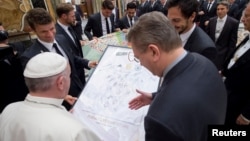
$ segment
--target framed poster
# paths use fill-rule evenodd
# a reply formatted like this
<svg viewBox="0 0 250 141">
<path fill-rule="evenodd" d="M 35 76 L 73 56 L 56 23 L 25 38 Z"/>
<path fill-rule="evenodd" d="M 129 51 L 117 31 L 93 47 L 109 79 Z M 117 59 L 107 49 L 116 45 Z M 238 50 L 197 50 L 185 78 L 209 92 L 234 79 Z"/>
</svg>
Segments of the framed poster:
<svg viewBox="0 0 250 141">
<path fill-rule="evenodd" d="M 108 45 L 103 54 L 96 69 L 93 71 L 88 80 L 84 89 L 78 99 L 73 108 L 73 114 L 86 124 L 105 141 L 144 141 L 144 132 L 143 123 L 144 117 L 148 110 L 148 106 L 145 106 L 137 110 L 129 110 L 128 105 L 129 101 L 133 98 L 137 96 L 136 89 L 142 90 L 148 92 L 153 92 L 157 91 L 160 79 L 134 60 L 134 56 L 131 48 L 126 47 L 114 46 Z"/>
</svg>

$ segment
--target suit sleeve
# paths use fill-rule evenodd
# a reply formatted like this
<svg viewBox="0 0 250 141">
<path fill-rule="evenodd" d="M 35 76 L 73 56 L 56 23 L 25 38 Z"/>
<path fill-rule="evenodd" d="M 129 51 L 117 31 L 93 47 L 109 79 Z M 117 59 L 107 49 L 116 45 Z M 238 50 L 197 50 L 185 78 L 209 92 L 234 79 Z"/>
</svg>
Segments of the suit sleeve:
<svg viewBox="0 0 250 141">
<path fill-rule="evenodd" d="M 88 21 L 84 29 L 84 32 L 86 36 L 87 36 L 89 40 L 92 40 L 93 38 L 92 34 L 91 33 L 91 32 L 93 28 L 92 25 L 93 27 L 94 21 L 91 16 L 88 20 Z"/>
<path fill-rule="evenodd" d="M 170 130 L 172 129 L 170 129 L 162 123 L 161 123 L 155 119 L 154 119 L 151 117 L 146 116 L 144 124 L 145 123 L 144 127 L 145 127 L 146 134 L 145 136 L 146 140 L 151 141 L 167 141 L 165 140 L 174 141 L 184 141 Z"/>
<path fill-rule="evenodd" d="M 83 68 L 90 69 L 88 66 L 89 60 L 82 58 L 78 56 L 74 55 L 74 58 L 75 64 L 77 67 L 78 68 Z"/>
</svg>

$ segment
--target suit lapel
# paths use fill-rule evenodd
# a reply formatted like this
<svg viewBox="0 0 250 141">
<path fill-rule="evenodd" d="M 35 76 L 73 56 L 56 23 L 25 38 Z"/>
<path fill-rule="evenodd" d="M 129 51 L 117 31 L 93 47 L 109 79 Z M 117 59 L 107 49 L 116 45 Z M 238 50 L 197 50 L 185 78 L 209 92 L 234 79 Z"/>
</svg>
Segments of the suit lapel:
<svg viewBox="0 0 250 141">
<path fill-rule="evenodd" d="M 45 52 L 50 52 L 45 46 L 44 48 L 44 44 L 43 46 L 37 39 L 36 42 L 37 45 L 34 45 L 38 47 L 36 48 L 39 48 L 40 53 Z"/>
<path fill-rule="evenodd" d="M 221 32 L 217 40 L 218 40 L 223 37 L 226 32 L 226 31 L 230 25 L 229 24 L 229 18 L 227 16 L 227 18 Z"/>
<path fill-rule="evenodd" d="M 237 68 L 237 67 L 242 65 L 243 64 L 244 64 L 249 61 L 250 61 L 250 49 L 242 55 L 235 63 L 230 69 L 232 69 Z M 232 58 L 233 58 L 236 51 L 243 45 L 248 41 L 249 37 L 248 35 L 234 50 L 228 58 L 226 62 L 224 67 L 227 68 L 228 65 L 231 59 Z"/>
<path fill-rule="evenodd" d="M 102 25 L 101 14 L 100 12 L 97 16 L 99 16 L 97 18 L 99 22 L 97 22 L 98 26 L 98 28 L 101 30 L 98 30 L 102 33 L 100 34 L 103 35 Z"/>
<path fill-rule="evenodd" d="M 211 31 L 210 29 L 211 33 L 212 34 L 210 34 L 213 41 L 215 41 L 216 25 L 217 23 L 217 18 L 215 18 L 210 22 L 212 22 L 211 25 Z"/>
</svg>

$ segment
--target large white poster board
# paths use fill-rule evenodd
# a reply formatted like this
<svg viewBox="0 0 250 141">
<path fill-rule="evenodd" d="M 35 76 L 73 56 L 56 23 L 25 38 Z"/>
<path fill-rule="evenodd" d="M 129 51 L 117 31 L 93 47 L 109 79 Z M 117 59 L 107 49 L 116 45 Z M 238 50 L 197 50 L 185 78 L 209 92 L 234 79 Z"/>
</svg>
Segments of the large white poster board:
<svg viewBox="0 0 250 141">
<path fill-rule="evenodd" d="M 153 92 L 157 91 L 159 83 L 159 77 L 153 75 L 149 71 L 134 60 L 134 56 L 131 48 L 114 46 L 109 45 L 106 49 L 101 58 L 98 65 L 91 75 L 85 87 L 73 108 L 73 114 L 90 127 L 105 141 L 144 141 L 144 134 L 143 123 L 144 117 L 148 109 L 148 105 L 137 110 L 130 110 L 128 107 L 128 102 L 133 98 L 137 96 L 136 89 L 142 90 L 148 92 Z"/>
</svg>

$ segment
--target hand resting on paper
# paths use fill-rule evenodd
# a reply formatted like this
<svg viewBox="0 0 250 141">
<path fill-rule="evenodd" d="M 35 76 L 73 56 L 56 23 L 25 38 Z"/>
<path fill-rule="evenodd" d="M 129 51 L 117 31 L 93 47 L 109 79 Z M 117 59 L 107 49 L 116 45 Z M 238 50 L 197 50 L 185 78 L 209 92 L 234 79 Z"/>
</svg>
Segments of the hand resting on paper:
<svg viewBox="0 0 250 141">
<path fill-rule="evenodd" d="M 152 100 L 152 93 L 149 93 L 141 91 L 136 89 L 136 92 L 140 94 L 140 95 L 132 99 L 129 103 L 129 108 L 133 110 L 136 110 L 142 107 L 150 104 Z"/>
</svg>

